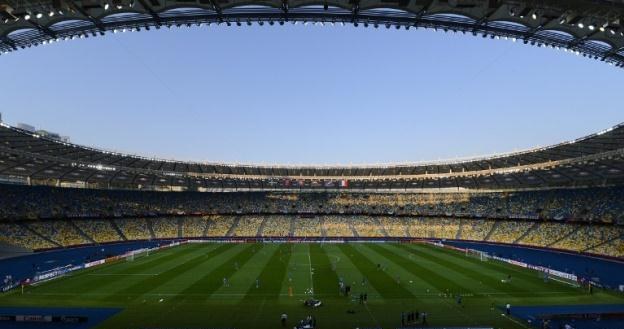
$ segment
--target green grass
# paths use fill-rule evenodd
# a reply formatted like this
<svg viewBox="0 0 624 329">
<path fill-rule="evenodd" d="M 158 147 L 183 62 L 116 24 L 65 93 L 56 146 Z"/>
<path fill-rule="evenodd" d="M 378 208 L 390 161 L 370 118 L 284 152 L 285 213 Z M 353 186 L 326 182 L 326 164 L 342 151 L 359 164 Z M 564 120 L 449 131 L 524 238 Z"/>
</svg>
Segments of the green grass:
<svg viewBox="0 0 624 329">
<path fill-rule="evenodd" d="M 0 296 L 0 306 L 119 307 L 124 311 L 101 324 L 99 328 L 278 328 L 280 313 L 288 313 L 290 328 L 298 320 L 310 315 L 316 316 L 320 328 L 395 328 L 400 326 L 400 312 L 428 311 L 430 326 L 489 326 L 499 328 L 525 328 L 520 323 L 501 315 L 500 309 L 491 310 L 491 305 L 531 305 L 624 303 L 622 296 L 600 291 L 591 296 L 579 289 L 555 282 L 544 282 L 537 273 L 493 261 L 483 262 L 458 252 L 420 244 L 188 244 L 139 258 L 85 270 L 41 285 L 27 288 L 23 294 L 18 290 Z M 324 307 L 309 310 L 302 305 L 309 289 L 313 289 L 315 297 L 323 301 Z M 339 295 L 338 283 L 339 277 L 352 286 L 354 299 Z M 463 306 L 458 306 L 453 297 L 444 297 L 448 294 L 464 294 Z M 360 305 L 356 297 L 365 291 L 370 299 L 366 305 Z M 514 277 L 511 283 L 500 282 L 510 274 Z M 223 286 L 223 278 L 228 278 L 230 287 Z M 289 286 L 295 295 L 289 297 Z"/>
</svg>

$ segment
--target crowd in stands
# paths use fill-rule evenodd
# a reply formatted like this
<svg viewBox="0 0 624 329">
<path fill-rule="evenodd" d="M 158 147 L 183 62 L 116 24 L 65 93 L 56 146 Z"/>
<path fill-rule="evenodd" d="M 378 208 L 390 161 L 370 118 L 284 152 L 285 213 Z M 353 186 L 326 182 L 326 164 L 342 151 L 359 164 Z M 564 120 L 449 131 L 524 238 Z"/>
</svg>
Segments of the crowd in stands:
<svg viewBox="0 0 624 329">
<path fill-rule="evenodd" d="M 384 228 L 387 235 L 392 237 L 403 236 L 408 236 L 407 231 L 407 227 L 405 223 L 406 219 L 401 217 L 379 216 L 378 220 Z"/>
<path fill-rule="evenodd" d="M 341 193 L 245 192 L 231 193 L 163 192 L 77 189 L 40 186 L 0 185 L 0 219 L 16 219 L 142 217 L 177 215 L 216 214 L 276 214 L 293 213 L 383 215 L 444 216 L 499 219 L 543 219 L 624 223 L 624 187 L 572 189 L 514 192 L 400 193 Z"/>
<path fill-rule="evenodd" d="M 620 236 L 620 237 L 610 241 L 600 244 L 593 248 L 588 251 L 592 253 L 610 256 L 624 258 L 624 236 Z"/>
<path fill-rule="evenodd" d="M 238 219 L 238 224 L 234 228 L 230 236 L 239 237 L 253 237 L 258 236 L 263 222 L 264 218 L 263 216 L 253 215 L 249 215 L 247 216 L 240 216 Z"/>
<path fill-rule="evenodd" d="M 571 234 L 578 226 L 564 223 L 558 223 L 546 222 L 544 223 L 539 223 L 538 226 L 530 230 L 521 240 L 516 242 L 520 244 L 540 246 L 547 246 Z"/>
<path fill-rule="evenodd" d="M 113 227 L 110 220 L 104 220 L 90 219 L 88 220 L 73 220 L 73 223 L 80 229 L 88 236 L 92 238 L 95 242 L 99 243 L 103 243 L 124 240 L 119 234 Z"/>
<path fill-rule="evenodd" d="M 452 239 L 457 238 L 457 234 L 460 226 L 460 220 L 452 218 L 412 218 L 407 221 L 409 237 L 429 238 Z"/>
<path fill-rule="evenodd" d="M 181 220 L 182 226 L 181 231 L 181 235 L 185 237 L 203 237 L 206 227 L 208 223 L 208 217 L 183 217 Z"/>
<path fill-rule="evenodd" d="M 206 228 L 206 232 L 205 237 L 222 237 L 226 236 L 232 226 L 234 225 L 236 217 L 232 216 L 210 216 Z"/>
<path fill-rule="evenodd" d="M 313 217 L 309 218 L 295 220 L 293 236 L 302 237 L 312 237 L 327 236 L 322 232 L 324 232 L 321 227 L 321 222 L 319 217 Z"/>
<path fill-rule="evenodd" d="M 352 218 L 349 216 L 329 215 L 327 216 L 321 216 L 322 220 L 322 228 L 326 235 L 332 237 L 354 237 L 354 230 L 352 224 Z"/>
<path fill-rule="evenodd" d="M 112 223 L 117 225 L 127 240 L 149 240 L 154 238 L 148 226 L 148 221 L 144 218 L 134 218 L 130 220 L 119 219 L 115 219 Z"/>
<path fill-rule="evenodd" d="M 58 245 L 41 237 L 24 226 L 17 223 L 0 223 L 0 241 L 2 241 L 17 246 L 23 247 L 27 249 L 44 249 L 58 247 Z"/>
<path fill-rule="evenodd" d="M 537 225 L 537 222 L 519 221 L 498 221 L 493 231 L 490 235 L 488 241 L 500 243 L 514 243 L 522 237 L 526 233 L 530 230 L 532 226 Z"/>
<path fill-rule="evenodd" d="M 285 237 L 292 236 L 291 232 L 290 232 L 292 220 L 287 216 L 282 216 L 270 215 L 265 217 L 263 228 L 261 234 L 262 236 L 281 237 Z"/>
<path fill-rule="evenodd" d="M 356 231 L 358 236 L 363 237 L 382 237 L 386 236 L 385 229 L 379 222 L 375 217 L 369 216 L 354 216 L 351 218 L 351 222 Z"/>
<path fill-rule="evenodd" d="M 336 193 L 251 192 L 231 193 L 112 191 L 45 187 L 0 185 L 0 241 L 34 250 L 127 240 L 145 240 L 167 238 L 240 237 L 387 237 L 453 239 L 509 243 L 554 248 L 624 257 L 624 187 L 515 192 L 443 193 Z"/>
<path fill-rule="evenodd" d="M 571 250 L 579 252 L 589 249 L 604 241 L 610 241 L 617 238 L 623 234 L 623 230 L 614 230 L 604 229 L 603 227 L 588 225 L 583 226 L 579 226 L 570 234 L 550 245 L 553 248 Z"/>
<path fill-rule="evenodd" d="M 63 220 L 53 220 L 51 221 L 41 221 L 29 223 L 28 227 L 40 235 L 46 237 L 59 244 L 64 246 L 89 244 L 91 241 L 81 234 L 69 221 Z"/>
<path fill-rule="evenodd" d="M 422 238 L 467 240 L 510 243 L 600 254 L 617 257 L 624 257 L 624 226 L 615 225 L 518 220 L 499 220 L 463 218 L 407 217 L 344 215 L 225 215 L 219 216 L 95 219 L 20 221 L 0 223 L 0 241 L 32 249 L 46 249 L 96 243 L 112 242 L 126 240 L 141 240 L 183 238 L 238 237 L 299 237 L 330 238 L 335 237 L 360 238 Z"/>
<path fill-rule="evenodd" d="M 149 219 L 151 222 L 152 229 L 155 238 L 163 238 L 178 237 L 178 218 L 173 218 L 163 217 L 161 218 Z"/>
<path fill-rule="evenodd" d="M 458 232 L 461 238 L 467 240 L 484 241 L 493 227 L 496 222 L 493 220 L 461 220 L 461 226 L 459 232 Z"/>
</svg>

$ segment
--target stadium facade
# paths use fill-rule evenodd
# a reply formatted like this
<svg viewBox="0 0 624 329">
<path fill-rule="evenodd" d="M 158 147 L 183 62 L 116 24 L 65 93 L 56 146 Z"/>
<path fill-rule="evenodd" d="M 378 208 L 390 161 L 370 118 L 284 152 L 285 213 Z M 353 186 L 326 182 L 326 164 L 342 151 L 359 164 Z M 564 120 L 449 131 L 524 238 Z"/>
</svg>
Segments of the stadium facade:
<svg viewBox="0 0 624 329">
<path fill-rule="evenodd" d="M 599 322 L 600 328 L 622 328 L 622 302 L 624 258 L 624 124 L 575 140 L 519 152 L 461 160 L 404 164 L 344 166 L 276 166 L 188 162 L 150 158 L 73 144 L 56 134 L 0 124 L 0 259 L 0 299 L 1 322 L 97 322 L 110 317 L 101 328 L 135 327 L 218 327 L 273 328 L 284 307 L 293 315 L 305 319 L 298 328 L 316 327 L 316 318 L 299 304 L 320 306 L 319 295 L 333 307 L 318 310 L 319 318 L 350 328 L 356 322 L 374 327 L 398 327 L 399 310 L 414 305 L 432 310 L 431 321 L 460 328 L 483 324 L 499 328 L 526 328 L 514 317 L 531 325 Z M 286 23 L 345 24 L 401 29 L 430 28 L 554 48 L 624 67 L 624 2 L 620 0 L 397 0 L 281 1 L 197 0 L 62 0 L 24 1 L 0 0 L 0 54 L 63 40 L 122 32 L 197 25 L 282 25 Z M 122 306 L 126 309 L 107 309 L 108 315 L 98 316 L 90 309 L 55 309 L 38 307 L 66 305 Z M 410 310 L 399 315 L 403 326 L 427 324 L 427 313 Z M 361 295 L 359 308 L 343 286 L 343 274 Z M 527 313 L 510 312 L 509 301 L 539 306 Z M 552 312 L 544 309 L 544 302 L 559 303 Z M 71 273 L 76 274 L 47 285 L 42 283 Z M 353 318 L 355 313 L 370 315 L 368 322 Z M 241 310 L 253 316 L 227 315 Z M 369 291 L 374 302 L 366 307 Z M 594 295 L 593 287 L 607 288 Z M 23 309 L 14 305 L 38 305 Z"/>
<path fill-rule="evenodd" d="M 4 181 L 32 185 L 47 185 L 63 187 L 110 188 L 174 191 L 264 191 L 287 190 L 348 191 L 418 191 L 437 192 L 536 189 L 570 187 L 574 188 L 616 186 L 624 182 L 624 125 L 619 125 L 592 135 L 551 146 L 526 151 L 468 160 L 417 164 L 365 166 L 268 166 L 186 162 L 154 159 L 139 156 L 110 152 L 60 141 L 3 124 L 0 128 L 0 176 Z"/>
<path fill-rule="evenodd" d="M 111 152 L 64 142 L 3 124 L 0 128 L 0 187 L 3 197 L 0 201 L 1 241 L 30 250 L 46 250 L 73 246 L 143 240 L 210 239 L 242 240 L 271 239 L 293 240 L 300 239 L 459 240 L 544 248 L 616 258 L 624 257 L 624 189 L 621 182 L 624 177 L 624 125 L 619 125 L 589 136 L 547 147 L 463 161 L 379 166 L 263 166 L 169 161 Z"/>
</svg>

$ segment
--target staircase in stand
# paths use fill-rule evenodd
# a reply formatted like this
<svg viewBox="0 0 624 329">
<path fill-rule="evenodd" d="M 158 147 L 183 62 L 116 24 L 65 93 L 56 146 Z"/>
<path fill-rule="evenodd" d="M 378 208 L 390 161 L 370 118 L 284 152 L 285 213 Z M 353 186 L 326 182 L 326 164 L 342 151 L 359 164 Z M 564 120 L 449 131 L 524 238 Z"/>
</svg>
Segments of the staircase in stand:
<svg viewBox="0 0 624 329">
<path fill-rule="evenodd" d="M 210 228 L 214 223 L 214 221 L 212 217 L 208 217 L 210 218 L 205 218 L 205 223 L 202 235 L 202 237 L 206 237 L 208 232 Z"/>
<path fill-rule="evenodd" d="M 497 220 L 492 226 L 490 230 L 487 234 L 484 240 L 485 241 L 489 241 L 490 238 L 493 233 L 497 228 L 500 224 L 501 221 Z"/>
<path fill-rule="evenodd" d="M 319 216 L 319 221 L 321 230 L 321 234 L 323 238 L 327 237 L 327 231 L 326 231 L 324 218 L 321 216 L 320 218 Z"/>
<path fill-rule="evenodd" d="M 177 219 L 177 236 L 178 238 L 182 238 L 184 236 L 183 227 L 183 218 L 179 217 Z"/>
<path fill-rule="evenodd" d="M 226 234 L 226 237 L 232 237 L 234 233 L 240 222 L 241 218 L 240 216 L 236 216 L 232 225 L 228 230 Z"/>
<path fill-rule="evenodd" d="M 147 218 L 145 218 L 146 224 L 147 222 L 147 227 L 151 237 L 150 239 L 156 239 L 156 236 L 153 230 L 153 227 L 151 219 Z"/>
<path fill-rule="evenodd" d="M 554 245 L 572 235 L 576 233 L 581 227 L 581 225 L 577 225 L 577 227 L 573 230 L 570 233 L 566 234 L 558 239 L 557 239 L 551 243 L 546 245 L 546 247 L 550 247 Z M 559 224 L 562 225 L 566 225 L 564 224 Z"/>
<path fill-rule="evenodd" d="M 98 244 L 97 243 L 93 238 L 88 235 L 76 224 L 72 220 L 68 220 L 68 223 L 84 238 L 94 244 Z"/>
<path fill-rule="evenodd" d="M 399 219 L 403 222 L 405 233 L 405 237 L 411 238 L 411 235 L 409 229 L 409 221 L 405 218 L 404 218 Z"/>
<path fill-rule="evenodd" d="M 360 237 L 358 232 L 353 224 L 353 217 L 349 216 L 347 216 L 347 219 L 348 225 L 350 229 L 351 230 L 354 237 Z"/>
<path fill-rule="evenodd" d="M 463 229 L 464 219 L 460 219 L 459 227 L 457 232 L 454 239 L 461 240 L 461 237 Z"/>
<path fill-rule="evenodd" d="M 295 235 L 295 231 L 296 223 L 297 218 L 291 218 L 290 222 L 289 231 L 289 236 L 292 237 Z"/>
<path fill-rule="evenodd" d="M 378 217 L 373 217 L 373 219 L 378 226 L 383 236 L 387 238 L 389 235 L 385 227 L 379 219 Z"/>
<path fill-rule="evenodd" d="M 61 244 L 53 240 L 52 239 L 41 234 L 35 230 L 31 228 L 26 224 L 24 223 L 18 222 L 18 226 L 19 225 L 26 230 L 37 236 L 50 243 L 58 247 L 63 247 Z"/>
<path fill-rule="evenodd" d="M 268 221 L 269 216 L 263 216 L 263 219 L 261 223 L 258 228 L 256 235 L 256 237 L 261 237 L 263 236 L 263 232 L 266 225 L 267 219 Z"/>
<path fill-rule="evenodd" d="M 114 230 L 118 233 L 120 237 L 123 241 L 127 241 L 128 240 L 124 233 L 122 231 L 119 227 L 115 221 L 116 220 L 111 219 L 110 222 L 110 223 Z"/>
<path fill-rule="evenodd" d="M 528 229 L 519 237 L 514 241 L 513 240 L 513 244 L 517 244 L 527 236 L 539 226 L 539 222 L 534 222 L 532 226 Z"/>
</svg>

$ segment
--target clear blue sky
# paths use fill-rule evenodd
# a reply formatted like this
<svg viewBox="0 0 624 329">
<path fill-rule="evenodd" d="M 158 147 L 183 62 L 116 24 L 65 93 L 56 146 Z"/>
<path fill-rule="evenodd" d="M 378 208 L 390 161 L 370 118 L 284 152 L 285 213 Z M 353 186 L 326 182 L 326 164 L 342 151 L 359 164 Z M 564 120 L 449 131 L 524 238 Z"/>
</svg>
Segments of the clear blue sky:
<svg viewBox="0 0 624 329">
<path fill-rule="evenodd" d="M 624 71 L 596 61 L 556 51 L 506 41 L 420 30 L 412 31 L 346 27 L 292 26 L 205 27 L 118 34 L 37 47 L 0 57 L 2 102 L 0 110 L 6 123 L 24 122 L 72 137 L 72 142 L 143 155 L 201 161 L 300 164 L 349 164 L 423 161 L 490 154 L 541 146 L 586 135 L 624 121 L 621 99 Z"/>
</svg>

